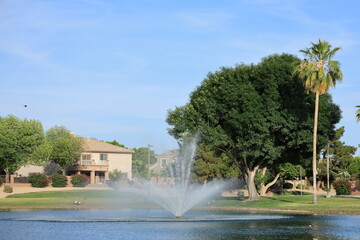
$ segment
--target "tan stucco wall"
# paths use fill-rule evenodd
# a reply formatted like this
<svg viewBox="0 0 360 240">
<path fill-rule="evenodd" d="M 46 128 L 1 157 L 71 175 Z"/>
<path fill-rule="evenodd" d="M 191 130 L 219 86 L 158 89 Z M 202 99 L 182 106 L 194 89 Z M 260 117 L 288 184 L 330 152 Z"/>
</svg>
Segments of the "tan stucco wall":
<svg viewBox="0 0 360 240">
<path fill-rule="evenodd" d="M 29 173 L 42 173 L 44 172 L 44 168 L 43 166 L 29 165 L 25 165 L 27 166 L 23 166 L 17 171 L 16 171 L 15 175 L 24 177 L 28 177 L 29 175 Z"/>
<path fill-rule="evenodd" d="M 123 173 L 127 173 L 129 179 L 131 180 L 132 178 L 132 154 L 130 153 L 104 153 L 108 155 L 107 156 L 108 161 L 109 171 L 110 172 L 116 169 L 117 169 Z M 85 152 L 82 154 L 91 154 L 91 159 L 95 161 L 97 163 L 101 163 L 100 158 L 100 154 L 103 154 L 101 153 L 93 153 L 95 152 L 89 153 Z"/>
<path fill-rule="evenodd" d="M 109 166 L 109 172 L 113 171 L 113 170 L 117 169 L 123 173 L 127 173 L 128 177 L 128 179 L 132 180 L 132 154 L 126 153 L 119 153 L 115 154 L 108 154 Z"/>
</svg>

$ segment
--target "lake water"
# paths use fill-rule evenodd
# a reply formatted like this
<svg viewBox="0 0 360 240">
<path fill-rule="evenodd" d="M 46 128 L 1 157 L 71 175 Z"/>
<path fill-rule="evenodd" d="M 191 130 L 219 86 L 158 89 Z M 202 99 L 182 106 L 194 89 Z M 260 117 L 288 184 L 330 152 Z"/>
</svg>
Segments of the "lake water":
<svg viewBox="0 0 360 240">
<path fill-rule="evenodd" d="M 40 210 L 34 211 L 16 210 L 0 212 L 0 239 L 16 240 L 33 239 L 84 239 L 88 240 L 113 239 L 145 240 L 149 239 L 160 240 L 164 239 L 169 240 L 196 240 L 271 239 L 360 239 L 360 216 L 340 215 L 302 215 L 280 214 L 268 214 L 218 211 L 190 211 L 181 219 L 176 219 L 170 214 L 165 211 L 157 209 L 147 210 L 138 210 Z"/>
</svg>

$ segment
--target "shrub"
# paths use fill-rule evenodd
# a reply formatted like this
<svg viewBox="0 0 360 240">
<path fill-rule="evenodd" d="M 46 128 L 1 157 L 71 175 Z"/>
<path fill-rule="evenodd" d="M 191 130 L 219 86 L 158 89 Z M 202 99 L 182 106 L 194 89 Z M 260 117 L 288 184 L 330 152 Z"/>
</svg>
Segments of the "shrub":
<svg viewBox="0 0 360 240">
<path fill-rule="evenodd" d="M 43 188 L 48 186 L 49 181 L 48 177 L 44 174 L 40 173 L 33 173 L 35 174 L 31 174 L 28 178 L 29 183 L 30 182 L 32 187 Z"/>
<path fill-rule="evenodd" d="M 109 173 L 109 177 L 111 181 L 117 182 L 120 181 L 122 176 L 121 171 L 120 171 L 117 169 L 113 170 L 113 171 Z"/>
<path fill-rule="evenodd" d="M 67 177 L 61 174 L 56 173 L 52 175 L 51 178 L 52 183 L 50 184 L 54 187 L 66 187 L 67 185 L 68 180 Z"/>
<path fill-rule="evenodd" d="M 334 187 L 337 195 L 350 195 L 351 193 L 351 182 L 347 179 L 337 179 L 333 184 Z"/>
<path fill-rule="evenodd" d="M 85 187 L 88 182 L 88 176 L 84 174 L 76 174 L 71 176 L 71 182 L 74 187 Z"/>
<path fill-rule="evenodd" d="M 283 184 L 283 188 L 286 189 L 292 189 L 293 188 L 293 184 L 288 182 L 287 182 Z"/>
<path fill-rule="evenodd" d="M 5 185 L 7 186 L 4 186 L 3 192 L 8 193 L 12 193 L 13 192 L 13 188 L 11 186 Z"/>
<path fill-rule="evenodd" d="M 113 171 L 109 173 L 109 180 L 110 178 L 109 186 L 113 187 L 114 189 L 118 189 L 119 185 L 119 181 L 121 180 L 122 176 L 121 171 L 120 171 L 117 169 L 113 170 Z"/>
</svg>

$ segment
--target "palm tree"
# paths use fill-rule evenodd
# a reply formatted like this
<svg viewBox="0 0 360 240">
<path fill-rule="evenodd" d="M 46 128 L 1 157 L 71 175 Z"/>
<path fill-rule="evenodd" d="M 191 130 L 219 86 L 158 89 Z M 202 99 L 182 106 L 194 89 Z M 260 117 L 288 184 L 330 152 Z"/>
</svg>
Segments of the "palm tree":
<svg viewBox="0 0 360 240">
<path fill-rule="evenodd" d="M 313 144 L 313 159 L 312 163 L 313 171 L 313 203 L 317 204 L 316 187 L 316 180 L 317 170 L 316 163 L 317 153 L 316 149 L 317 137 L 318 113 L 319 101 L 319 96 L 327 92 L 330 87 L 335 87 L 337 81 L 342 82 L 342 73 L 339 62 L 331 60 L 337 51 L 342 49 L 338 47 L 331 49 L 331 45 L 327 42 L 319 39 L 317 43 L 311 43 L 311 48 L 306 48 L 299 51 L 304 53 L 307 59 L 302 60 L 295 70 L 295 74 L 299 76 L 304 82 L 305 88 L 309 91 L 315 93 L 315 106 L 314 121 Z"/>
<path fill-rule="evenodd" d="M 358 109 L 356 112 L 356 116 L 358 123 L 360 120 L 360 105 L 356 106 Z"/>
</svg>

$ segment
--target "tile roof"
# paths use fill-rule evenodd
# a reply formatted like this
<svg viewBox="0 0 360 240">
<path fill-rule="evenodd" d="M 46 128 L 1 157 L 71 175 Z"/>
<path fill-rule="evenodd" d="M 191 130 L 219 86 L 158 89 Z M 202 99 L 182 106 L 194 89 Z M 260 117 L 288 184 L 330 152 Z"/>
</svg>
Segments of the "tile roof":
<svg viewBox="0 0 360 240">
<path fill-rule="evenodd" d="M 114 153 L 133 153 L 134 151 L 129 149 L 117 146 L 104 142 L 91 138 L 83 138 L 84 140 L 84 152 L 95 152 Z"/>
</svg>

